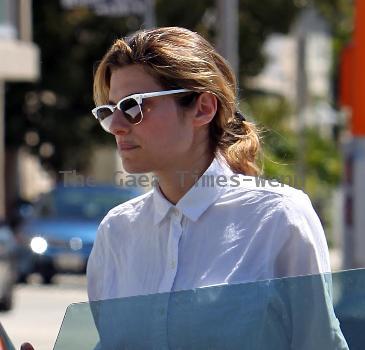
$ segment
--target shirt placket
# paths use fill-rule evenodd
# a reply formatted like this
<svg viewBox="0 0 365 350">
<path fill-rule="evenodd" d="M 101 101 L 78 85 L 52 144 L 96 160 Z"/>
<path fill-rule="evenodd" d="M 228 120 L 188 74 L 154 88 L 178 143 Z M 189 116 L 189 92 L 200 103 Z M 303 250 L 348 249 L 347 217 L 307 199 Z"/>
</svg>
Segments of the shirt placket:
<svg viewBox="0 0 365 350">
<path fill-rule="evenodd" d="M 165 267 L 164 276 L 160 285 L 159 292 L 171 292 L 175 279 L 177 271 L 178 263 L 179 242 L 182 234 L 182 212 L 177 209 L 173 207 L 170 220 L 170 226 L 168 238 L 167 251 L 167 255 Z"/>
</svg>

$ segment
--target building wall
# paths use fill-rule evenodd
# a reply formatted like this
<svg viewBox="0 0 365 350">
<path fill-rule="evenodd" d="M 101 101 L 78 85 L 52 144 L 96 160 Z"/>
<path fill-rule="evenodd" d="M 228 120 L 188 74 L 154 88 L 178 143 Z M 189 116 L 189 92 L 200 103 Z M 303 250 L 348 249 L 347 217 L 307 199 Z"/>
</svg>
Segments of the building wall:
<svg viewBox="0 0 365 350">
<path fill-rule="evenodd" d="M 301 113 L 303 120 L 303 125 L 318 127 L 323 136 L 331 135 L 333 125 L 338 123 L 339 115 L 331 105 L 333 99 L 331 74 L 332 64 L 332 39 L 325 22 L 312 7 L 302 12 L 288 35 L 276 34 L 270 35 L 263 47 L 267 60 L 266 66 L 259 75 L 248 81 L 249 86 L 267 93 L 283 96 L 295 107 L 298 103 L 298 90 L 299 82 L 304 80 L 303 71 L 306 75 L 306 104 Z M 299 67 L 299 38 L 305 38 L 305 50 L 304 67 Z M 297 129 L 298 119 L 293 116 L 292 124 L 293 128 Z"/>
</svg>

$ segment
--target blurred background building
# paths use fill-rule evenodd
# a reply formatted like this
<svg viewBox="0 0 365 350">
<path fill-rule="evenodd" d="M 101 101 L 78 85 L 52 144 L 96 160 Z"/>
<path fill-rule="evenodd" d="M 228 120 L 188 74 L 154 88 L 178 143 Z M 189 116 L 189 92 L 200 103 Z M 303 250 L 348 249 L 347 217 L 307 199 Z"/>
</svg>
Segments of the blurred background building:
<svg viewBox="0 0 365 350">
<path fill-rule="evenodd" d="M 334 99 L 332 73 L 333 66 L 332 41 L 329 25 L 313 6 L 301 11 L 288 34 L 275 33 L 270 35 L 263 45 L 263 50 L 267 58 L 267 62 L 263 70 L 256 76 L 250 80 L 250 86 L 270 94 L 281 95 L 295 106 L 298 97 L 297 88 L 298 81 L 302 80 L 301 70 L 298 66 L 299 62 L 296 58 L 298 50 L 298 36 L 304 32 L 306 39 L 306 46 L 304 62 L 306 74 L 308 99 L 303 118 L 306 126 L 319 128 L 323 135 L 331 136 L 331 130 L 338 122 L 337 118 L 338 112 L 332 107 Z"/>
<path fill-rule="evenodd" d="M 4 126 L 5 97 L 4 86 L 5 82 L 13 81 L 36 81 L 39 77 L 39 49 L 32 41 L 32 2 L 29 0 L 1 0 L 0 3 L 0 217 L 4 219 L 6 212 L 6 198 L 9 194 L 6 190 L 8 184 L 6 180 L 6 171 L 5 167 L 6 155 L 5 151 Z"/>
</svg>

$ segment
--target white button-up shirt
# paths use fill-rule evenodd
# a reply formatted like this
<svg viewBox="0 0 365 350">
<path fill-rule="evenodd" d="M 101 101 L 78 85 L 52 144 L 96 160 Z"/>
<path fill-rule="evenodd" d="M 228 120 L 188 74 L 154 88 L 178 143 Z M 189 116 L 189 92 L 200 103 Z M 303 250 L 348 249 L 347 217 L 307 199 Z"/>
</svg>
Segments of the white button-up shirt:
<svg viewBox="0 0 365 350">
<path fill-rule="evenodd" d="M 257 178 L 233 173 L 223 160 L 216 158 L 195 185 L 174 206 L 164 197 L 156 185 L 152 191 L 113 208 L 101 222 L 87 268 L 89 300 L 98 300 L 188 289 L 223 284 L 238 283 L 268 279 L 279 277 L 312 274 L 330 271 L 328 250 L 322 226 L 306 194 L 289 186 L 265 182 Z"/>
</svg>

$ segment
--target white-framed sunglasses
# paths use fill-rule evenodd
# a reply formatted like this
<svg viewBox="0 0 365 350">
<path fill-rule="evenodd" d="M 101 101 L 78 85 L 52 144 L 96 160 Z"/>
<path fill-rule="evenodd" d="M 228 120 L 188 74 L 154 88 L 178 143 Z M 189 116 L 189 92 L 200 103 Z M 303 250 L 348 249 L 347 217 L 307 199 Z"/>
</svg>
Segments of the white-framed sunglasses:
<svg viewBox="0 0 365 350">
<path fill-rule="evenodd" d="M 193 90 L 185 89 L 177 89 L 175 90 L 169 90 L 153 92 L 143 93 L 134 94 L 123 98 L 115 105 L 104 105 L 98 106 L 92 109 L 92 113 L 95 117 L 100 123 L 102 127 L 105 131 L 110 132 L 110 128 L 115 110 L 117 109 L 123 112 L 124 117 L 132 124 L 139 124 L 143 120 L 143 116 L 142 107 L 143 99 L 167 95 L 174 94 L 190 92 Z"/>
</svg>

